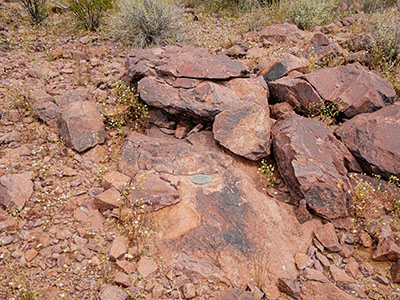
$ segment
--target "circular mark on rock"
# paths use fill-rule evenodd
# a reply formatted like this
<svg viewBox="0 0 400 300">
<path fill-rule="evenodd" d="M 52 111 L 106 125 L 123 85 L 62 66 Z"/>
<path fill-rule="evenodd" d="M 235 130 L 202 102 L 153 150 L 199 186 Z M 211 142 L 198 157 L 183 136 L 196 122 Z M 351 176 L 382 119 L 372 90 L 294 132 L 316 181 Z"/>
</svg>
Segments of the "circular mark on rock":
<svg viewBox="0 0 400 300">
<path fill-rule="evenodd" d="M 203 174 L 199 175 L 195 175 L 193 178 L 192 176 L 192 182 L 199 185 L 202 185 L 210 183 L 212 181 L 212 177 L 208 175 L 204 175 Z"/>
</svg>

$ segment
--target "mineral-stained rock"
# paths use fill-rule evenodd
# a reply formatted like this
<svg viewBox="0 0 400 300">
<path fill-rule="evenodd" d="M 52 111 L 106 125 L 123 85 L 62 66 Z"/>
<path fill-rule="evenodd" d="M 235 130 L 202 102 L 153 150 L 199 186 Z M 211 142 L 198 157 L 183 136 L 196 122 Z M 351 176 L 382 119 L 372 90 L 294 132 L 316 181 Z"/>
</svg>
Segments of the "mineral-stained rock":
<svg viewBox="0 0 400 300">
<path fill-rule="evenodd" d="M 70 104 L 63 110 L 61 117 L 60 134 L 67 146 L 79 152 L 81 152 L 104 142 L 106 134 L 102 117 L 94 102 L 85 101 L 87 102 L 76 101 Z"/>
<path fill-rule="evenodd" d="M 312 229 L 320 223 L 315 219 L 301 225 L 297 221 L 292 207 L 277 201 L 256 189 L 256 183 L 260 179 L 257 175 L 257 166 L 229 154 L 216 144 L 211 131 L 203 131 L 191 134 L 188 139 L 179 139 L 162 133 L 157 129 L 151 129 L 148 135 L 133 133 L 128 136 L 125 143 L 120 164 L 120 171 L 137 179 L 143 171 L 157 172 L 160 179 L 175 189 L 181 200 L 175 204 L 169 205 L 151 213 L 149 217 L 160 240 L 157 244 L 161 252 L 160 257 L 164 266 L 173 268 L 176 264 L 207 278 L 211 276 L 236 287 L 243 286 L 248 283 L 253 273 L 254 263 L 258 261 L 260 268 L 265 268 L 264 264 L 268 265 L 270 270 L 263 280 L 271 285 L 279 277 L 294 278 L 298 276 L 294 260 L 295 253 L 304 253 L 312 240 Z M 191 180 L 197 175 L 208 175 L 213 179 L 200 186 Z M 271 257 L 266 253 L 274 253 Z"/>
<path fill-rule="evenodd" d="M 268 107 L 262 107 L 252 104 L 248 104 L 225 110 L 216 116 L 213 126 L 213 131 L 215 139 L 223 146 L 236 154 L 252 160 L 258 160 L 269 155 L 271 144 L 270 136 L 272 124 L 272 121 L 269 117 Z"/>
<path fill-rule="evenodd" d="M 275 156 L 280 173 L 290 189 L 292 196 L 297 202 L 305 197 L 308 207 L 318 215 L 330 219 L 338 218 L 347 215 L 347 208 L 346 204 L 350 185 L 347 175 L 348 169 L 360 171 L 360 167 L 355 159 L 342 143 L 334 137 L 329 128 L 317 120 L 304 118 L 293 113 L 285 115 L 274 124 L 272 134 Z"/>
<path fill-rule="evenodd" d="M 359 161 L 364 170 L 370 173 L 379 174 L 388 179 L 391 175 L 400 176 L 400 105 L 395 104 L 384 108 L 376 112 L 369 114 L 362 114 L 352 119 L 347 121 L 338 128 L 335 133 Z"/>
<path fill-rule="evenodd" d="M 391 84 L 366 68 L 357 63 L 333 68 L 325 68 L 305 75 L 291 76 L 279 79 L 275 81 L 269 82 L 272 103 L 277 102 L 287 102 L 292 105 L 295 110 L 303 113 L 309 110 L 308 106 L 312 102 L 319 102 L 323 99 L 341 106 L 341 110 L 345 116 L 350 118 L 358 114 L 375 111 L 394 102 L 396 94 Z"/>
<path fill-rule="evenodd" d="M 21 174 L 14 174 L 4 175 L 0 177 L 0 204 L 10 209 L 23 208 L 25 204 L 29 199 L 33 192 L 32 173 L 23 173 Z"/>
</svg>

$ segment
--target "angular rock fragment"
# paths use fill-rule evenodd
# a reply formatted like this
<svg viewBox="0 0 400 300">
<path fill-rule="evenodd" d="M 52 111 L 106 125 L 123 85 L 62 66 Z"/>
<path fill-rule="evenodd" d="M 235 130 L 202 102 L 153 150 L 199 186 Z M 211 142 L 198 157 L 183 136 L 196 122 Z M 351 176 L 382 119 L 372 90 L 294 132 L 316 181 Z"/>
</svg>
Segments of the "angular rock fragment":
<svg viewBox="0 0 400 300">
<path fill-rule="evenodd" d="M 99 293 L 99 300 L 124 300 L 128 298 L 128 293 L 119 287 L 111 285 L 107 285 L 103 287 Z"/>
<path fill-rule="evenodd" d="M 228 289 L 224 291 L 215 299 L 218 300 L 230 300 L 234 299 L 239 300 L 254 300 L 254 299 L 251 293 L 238 289 Z"/>
<path fill-rule="evenodd" d="M 106 134 L 102 117 L 94 102 L 85 101 L 87 102 L 76 101 L 65 107 L 61 115 L 60 127 L 60 131 L 59 133 L 65 142 L 67 146 L 79 152 L 82 152 L 96 145 L 104 142 Z"/>
<path fill-rule="evenodd" d="M 398 283 L 400 283 L 400 259 L 398 259 L 397 262 L 393 263 L 392 267 L 391 267 L 390 271 L 392 278 L 393 282 Z"/>
<path fill-rule="evenodd" d="M 280 173 L 290 189 L 292 197 L 297 201 L 305 198 L 309 208 L 316 214 L 329 219 L 339 218 L 347 215 L 347 200 L 350 184 L 347 175 L 348 169 L 360 171 L 360 167 L 355 159 L 342 143 L 334 137 L 328 127 L 316 120 L 304 118 L 293 113 L 284 115 L 281 119 L 276 122 L 272 129 L 272 136 L 275 156 Z"/>
<path fill-rule="evenodd" d="M 274 24 L 263 29 L 258 34 L 261 40 L 265 40 L 271 42 L 279 42 L 286 41 L 297 42 L 306 36 L 306 32 L 303 31 L 296 26 L 297 25 L 286 23 L 281 24 Z"/>
<path fill-rule="evenodd" d="M 271 145 L 270 136 L 272 124 L 273 124 L 269 117 L 269 112 L 267 108 L 252 104 L 248 104 L 225 110 L 216 116 L 213 126 L 213 131 L 215 139 L 223 146 L 236 154 L 252 160 L 258 160 L 269 155 Z"/>
<path fill-rule="evenodd" d="M 388 180 L 392 175 L 400 177 L 400 105 L 396 104 L 381 109 L 371 114 L 362 114 L 352 119 L 347 121 L 334 132 L 359 161 L 361 165 L 366 172 L 381 175 Z"/>
<path fill-rule="evenodd" d="M 316 228 L 314 231 L 314 233 L 317 239 L 321 242 L 324 247 L 333 252 L 339 252 L 341 248 L 340 247 L 339 241 L 336 234 L 335 229 L 332 223 L 329 222 Z"/>
<path fill-rule="evenodd" d="M 395 243 L 391 237 L 384 237 L 379 240 L 379 242 L 377 248 L 372 257 L 374 260 L 383 261 L 395 261 L 399 259 L 400 259 L 400 247 Z"/>
<path fill-rule="evenodd" d="M 32 173 L 23 173 L 21 174 L 14 174 L 4 175 L 0 177 L 0 204 L 4 206 L 9 209 L 23 208 L 25 204 L 29 199 L 33 192 Z"/>
<path fill-rule="evenodd" d="M 300 291 L 300 283 L 298 280 L 285 278 L 279 278 L 278 281 L 278 287 L 280 291 L 296 299 L 300 299 L 301 294 Z"/>
</svg>

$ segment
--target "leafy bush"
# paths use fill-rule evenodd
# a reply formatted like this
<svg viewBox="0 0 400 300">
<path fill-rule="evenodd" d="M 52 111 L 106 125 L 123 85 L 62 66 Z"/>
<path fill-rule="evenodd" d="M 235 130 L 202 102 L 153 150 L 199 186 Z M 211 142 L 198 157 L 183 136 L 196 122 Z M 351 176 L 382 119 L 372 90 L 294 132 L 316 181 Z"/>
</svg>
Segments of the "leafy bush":
<svg viewBox="0 0 400 300">
<path fill-rule="evenodd" d="M 25 8 L 27 9 L 34 23 L 39 24 L 43 22 L 47 17 L 47 9 L 46 4 L 47 0 L 20 0 Z"/>
<path fill-rule="evenodd" d="M 112 0 L 68 0 L 69 8 L 80 22 L 84 25 L 85 28 L 91 30 L 96 31 L 100 25 L 101 20 L 104 15 L 106 10 L 112 8 Z"/>
<path fill-rule="evenodd" d="M 136 46 L 143 48 L 151 45 L 162 46 L 179 42 L 184 39 L 183 24 L 183 9 L 179 6 L 169 3 L 165 0 L 122 0 L 120 4 L 119 11 L 112 20 L 116 30 L 115 34 L 121 39 L 132 43 Z"/>
<path fill-rule="evenodd" d="M 335 20 L 338 16 L 337 8 L 339 3 L 335 0 L 291 0 L 293 1 L 288 1 L 285 5 L 286 14 L 288 19 L 295 24 L 301 29 L 306 30 L 310 29 L 315 26 L 328 24 Z"/>
<path fill-rule="evenodd" d="M 378 11 L 393 5 L 396 4 L 396 0 L 360 0 L 358 1 L 363 11 L 370 13 Z"/>
</svg>

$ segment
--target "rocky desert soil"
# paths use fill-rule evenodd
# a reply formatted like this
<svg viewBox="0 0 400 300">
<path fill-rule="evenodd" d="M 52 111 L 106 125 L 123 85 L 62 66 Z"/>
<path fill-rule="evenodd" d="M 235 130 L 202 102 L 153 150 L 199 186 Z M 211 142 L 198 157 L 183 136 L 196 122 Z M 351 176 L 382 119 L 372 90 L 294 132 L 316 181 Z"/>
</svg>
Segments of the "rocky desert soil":
<svg viewBox="0 0 400 300">
<path fill-rule="evenodd" d="M 52 26 L 35 27 L 24 21 L 20 3 L 0 1 L 0 299 L 90 299 L 113 300 L 140 299 L 313 299 L 317 300 L 356 299 L 400 299 L 400 191 L 395 181 L 400 175 L 400 107 L 396 93 L 399 88 L 368 68 L 368 34 L 355 35 L 350 27 L 364 17 L 362 13 L 347 17 L 335 23 L 306 32 L 291 24 L 277 24 L 239 36 L 227 47 L 216 46 L 209 50 L 188 45 L 181 45 L 135 50 L 107 40 L 100 34 L 76 31 L 67 16 L 55 13 L 51 17 Z M 260 175 L 261 160 L 270 172 Z M 327 58 L 330 63 L 322 68 L 314 66 Z"/>
</svg>

